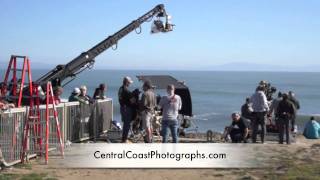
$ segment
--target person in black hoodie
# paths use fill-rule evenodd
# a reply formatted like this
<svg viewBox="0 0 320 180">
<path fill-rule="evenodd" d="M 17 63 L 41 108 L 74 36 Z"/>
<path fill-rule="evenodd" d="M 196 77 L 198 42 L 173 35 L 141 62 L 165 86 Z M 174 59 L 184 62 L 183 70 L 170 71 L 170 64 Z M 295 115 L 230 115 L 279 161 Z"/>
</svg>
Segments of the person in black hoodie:
<svg viewBox="0 0 320 180">
<path fill-rule="evenodd" d="M 128 76 L 124 77 L 122 86 L 119 88 L 118 95 L 118 101 L 119 99 L 121 118 L 123 123 L 122 142 L 123 143 L 129 143 L 128 139 L 128 135 L 133 117 L 133 107 L 134 105 L 137 101 L 137 99 L 135 99 L 132 93 L 129 89 L 129 86 L 133 83 L 132 79 Z"/>
<path fill-rule="evenodd" d="M 289 95 L 285 93 L 282 95 L 282 99 L 279 103 L 277 110 L 277 117 L 279 117 L 279 126 L 278 124 L 279 132 L 279 144 L 283 144 L 284 135 L 284 131 L 286 135 L 286 143 L 289 144 L 290 144 L 290 131 L 289 129 L 290 119 L 291 121 L 295 114 L 295 108 L 293 103 L 289 100 L 288 96 Z"/>
</svg>

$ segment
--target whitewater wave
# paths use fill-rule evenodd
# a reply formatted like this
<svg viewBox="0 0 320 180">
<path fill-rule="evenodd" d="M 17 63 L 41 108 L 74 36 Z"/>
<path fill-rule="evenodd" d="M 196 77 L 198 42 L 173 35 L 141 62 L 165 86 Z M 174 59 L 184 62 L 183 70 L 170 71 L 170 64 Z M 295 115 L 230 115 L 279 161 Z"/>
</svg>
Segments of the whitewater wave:
<svg viewBox="0 0 320 180">
<path fill-rule="evenodd" d="M 221 114 L 222 113 L 211 112 L 210 113 L 206 113 L 198 114 L 193 116 L 193 119 L 198 120 L 208 121 L 209 119 L 208 118 L 212 116 L 216 116 Z"/>
</svg>

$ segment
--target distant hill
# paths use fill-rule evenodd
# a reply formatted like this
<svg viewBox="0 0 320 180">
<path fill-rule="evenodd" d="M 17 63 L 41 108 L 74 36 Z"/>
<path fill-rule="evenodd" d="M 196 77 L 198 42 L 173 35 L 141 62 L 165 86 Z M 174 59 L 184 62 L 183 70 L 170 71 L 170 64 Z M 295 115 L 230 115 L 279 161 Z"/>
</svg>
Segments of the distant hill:
<svg viewBox="0 0 320 180">
<path fill-rule="evenodd" d="M 192 68 L 184 68 L 177 66 L 177 69 L 173 69 L 176 70 L 189 70 L 210 71 L 278 71 L 283 72 L 281 71 L 288 72 L 320 72 L 320 64 L 316 65 L 294 66 L 286 66 L 272 65 L 264 64 L 252 63 L 240 62 L 236 62 L 234 63 L 228 63 L 220 65 L 208 65 L 208 66 L 200 64 L 201 65 L 196 65 Z M 54 67 L 59 64 L 52 64 L 40 62 L 33 62 L 31 65 L 32 69 L 50 69 L 54 68 Z M 95 65 L 94 69 L 113 69 L 117 70 L 117 69 L 121 70 L 122 68 L 113 67 L 113 68 L 108 67 L 103 65 L 98 65 L 100 66 Z M 8 65 L 8 62 L 0 61 L 0 69 L 6 69 Z M 148 67 L 142 68 L 136 67 L 137 69 L 162 70 L 166 70 L 166 68 L 161 69 L 155 68 L 146 68 Z"/>
<path fill-rule="evenodd" d="M 283 66 L 263 64 L 258 64 L 241 62 L 238 62 L 234 63 L 228 63 L 220 65 L 204 67 L 203 70 L 223 71 L 275 71 L 302 72 L 320 72 L 320 64 L 318 65 L 295 66 Z"/>
</svg>

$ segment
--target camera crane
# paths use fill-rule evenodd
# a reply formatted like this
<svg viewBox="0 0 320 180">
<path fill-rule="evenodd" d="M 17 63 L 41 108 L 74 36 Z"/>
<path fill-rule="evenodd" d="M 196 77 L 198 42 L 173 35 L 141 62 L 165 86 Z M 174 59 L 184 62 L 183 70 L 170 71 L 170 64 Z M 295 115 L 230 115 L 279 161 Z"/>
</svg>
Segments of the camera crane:
<svg viewBox="0 0 320 180">
<path fill-rule="evenodd" d="M 44 87 L 47 82 L 51 80 L 53 87 L 60 86 L 64 86 L 76 78 L 76 75 L 80 73 L 86 69 L 91 69 L 95 62 L 95 58 L 103 52 L 111 47 L 111 48 L 116 49 L 118 41 L 130 33 L 135 30 L 137 33 L 141 33 L 141 24 L 151 21 L 153 17 L 157 17 L 157 19 L 153 21 L 155 29 L 151 31 L 151 33 L 160 32 L 168 32 L 173 30 L 174 25 L 169 23 L 170 16 L 166 13 L 163 4 L 159 4 L 151 10 L 142 16 L 132 22 L 120 30 L 99 43 L 87 51 L 82 53 L 68 63 L 64 65 L 58 65 L 52 70 L 34 82 L 38 85 Z M 63 84 L 61 83 L 66 80 L 66 79 L 70 80 Z M 165 23 L 160 19 L 165 17 Z M 139 27 L 140 31 L 136 31 Z"/>
</svg>

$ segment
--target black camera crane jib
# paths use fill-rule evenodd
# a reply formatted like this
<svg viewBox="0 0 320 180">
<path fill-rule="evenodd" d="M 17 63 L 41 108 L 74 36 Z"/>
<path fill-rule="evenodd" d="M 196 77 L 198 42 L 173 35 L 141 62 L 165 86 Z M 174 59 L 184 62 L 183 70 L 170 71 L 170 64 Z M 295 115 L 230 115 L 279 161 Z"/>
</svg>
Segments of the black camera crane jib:
<svg viewBox="0 0 320 180">
<path fill-rule="evenodd" d="M 64 65 L 59 65 L 37 80 L 36 79 L 36 83 L 41 86 L 45 85 L 48 80 L 52 82 L 53 86 L 64 86 L 74 79 L 76 75 L 89 68 L 92 68 L 95 61 L 94 59 L 103 52 L 111 47 L 116 49 L 118 41 L 131 32 L 135 30 L 137 33 L 141 33 L 141 24 L 151 21 L 154 16 L 158 17 L 154 22 L 157 32 L 161 32 L 165 33 L 173 30 L 174 25 L 169 23 L 169 16 L 166 12 L 163 4 L 159 4 L 151 10 L 142 16 L 132 22 L 120 30 L 99 43 L 92 48 L 87 51 L 82 53 L 77 57 L 72 60 L 68 63 Z M 165 18 L 165 23 L 161 22 L 161 18 Z M 70 80 L 63 84 L 61 83 L 67 79 Z M 155 33 L 152 30 L 151 33 Z"/>
</svg>

